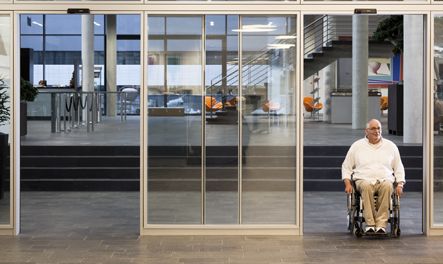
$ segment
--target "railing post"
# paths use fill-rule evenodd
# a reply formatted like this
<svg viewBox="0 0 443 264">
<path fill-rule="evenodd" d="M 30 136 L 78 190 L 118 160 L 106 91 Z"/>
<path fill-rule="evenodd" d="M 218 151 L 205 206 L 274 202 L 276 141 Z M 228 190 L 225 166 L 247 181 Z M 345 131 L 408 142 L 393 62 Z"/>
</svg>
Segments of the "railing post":
<svg viewBox="0 0 443 264">
<path fill-rule="evenodd" d="M 116 94 L 120 96 L 120 98 L 119 98 L 120 100 L 120 112 L 121 122 L 123 122 L 123 94 L 121 91 L 118 93 Z"/>
<path fill-rule="evenodd" d="M 63 126 L 64 128 L 63 130 L 66 134 L 67 130 L 67 112 L 66 108 L 67 100 L 67 93 L 64 93 L 63 99 L 64 97 L 65 107 L 63 109 Z"/>
<path fill-rule="evenodd" d="M 51 133 L 55 133 L 56 131 L 56 99 L 56 95 L 55 93 L 51 93 Z"/>
<path fill-rule="evenodd" d="M 89 94 L 86 94 L 85 99 L 85 107 L 86 111 L 81 111 L 86 114 L 86 123 L 87 133 L 91 132 L 90 125 L 90 119 L 89 102 Z"/>
<path fill-rule="evenodd" d="M 101 121 L 101 101 L 102 93 L 98 92 L 97 95 L 97 123 L 100 123 Z"/>
<path fill-rule="evenodd" d="M 61 132 L 61 99 L 61 93 L 56 93 L 57 110 L 56 121 L 56 132 L 59 133 Z"/>
</svg>

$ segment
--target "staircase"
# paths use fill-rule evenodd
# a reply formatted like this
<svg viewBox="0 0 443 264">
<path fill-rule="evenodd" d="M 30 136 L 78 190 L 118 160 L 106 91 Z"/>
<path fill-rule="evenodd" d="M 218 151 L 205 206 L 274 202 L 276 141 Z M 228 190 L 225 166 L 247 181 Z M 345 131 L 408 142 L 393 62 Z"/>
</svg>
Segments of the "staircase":
<svg viewBox="0 0 443 264">
<path fill-rule="evenodd" d="M 242 187 L 244 191 L 295 191 L 295 147 L 269 146 L 251 146 L 243 149 L 242 174 Z M 148 172 L 148 185 L 149 191 L 201 191 L 201 152 L 197 148 L 192 150 L 191 156 L 185 147 L 168 147 L 160 146 L 156 149 L 152 149 L 151 165 Z M 208 146 L 206 149 L 206 158 L 205 162 L 206 168 L 205 175 L 206 179 L 205 190 L 209 192 L 225 191 L 234 192 L 238 191 L 238 148 L 235 146 Z M 160 152 L 163 147 L 164 150 Z"/>
<path fill-rule="evenodd" d="M 339 16 L 323 15 L 316 19 L 304 27 L 304 78 L 305 80 L 317 72 L 330 64 L 340 58 L 352 58 L 352 16 Z M 368 24 L 369 44 L 368 56 L 371 58 L 383 57 L 387 58 L 392 57 L 392 44 L 388 42 L 372 41 L 371 37 L 377 26 L 380 21 L 386 18 L 386 16 L 370 16 Z"/>
<path fill-rule="evenodd" d="M 22 146 L 21 190 L 26 191 L 139 191 L 139 146 Z M 243 191 L 295 191 L 295 147 L 255 146 L 244 149 L 243 170 Z M 201 187 L 201 162 L 199 148 L 194 149 L 192 156 L 185 147 L 171 147 L 159 146 L 150 149 L 148 185 L 150 191 L 199 191 Z M 304 146 L 304 191 L 343 191 L 343 184 L 341 180 L 341 165 L 350 146 Z M 206 165 L 206 191 L 234 191 L 238 189 L 238 168 L 237 147 L 208 147 Z M 405 168 L 407 183 L 405 191 L 422 191 L 422 146 L 399 146 Z M 442 169 L 439 165 L 443 151 L 436 149 L 435 190 L 443 190 Z"/>
<path fill-rule="evenodd" d="M 341 179 L 341 166 L 348 150 L 350 146 L 304 146 L 304 191 L 344 191 L 344 186 Z M 406 180 L 405 191 L 421 192 L 423 189 L 422 181 L 423 175 L 423 158 L 422 160 L 423 150 L 421 146 L 400 146 L 398 147 L 402 157 L 402 161 L 405 168 Z"/>
<path fill-rule="evenodd" d="M 139 146 L 21 146 L 21 191 L 135 191 L 139 190 Z"/>
</svg>

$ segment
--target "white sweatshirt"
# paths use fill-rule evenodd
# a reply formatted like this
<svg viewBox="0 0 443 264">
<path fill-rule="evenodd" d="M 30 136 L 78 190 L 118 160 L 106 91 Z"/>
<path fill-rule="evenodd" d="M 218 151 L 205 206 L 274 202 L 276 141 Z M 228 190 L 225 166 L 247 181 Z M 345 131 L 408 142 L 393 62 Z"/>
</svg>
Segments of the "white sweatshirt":
<svg viewBox="0 0 443 264">
<path fill-rule="evenodd" d="M 350 148 L 342 165 L 342 179 L 350 179 L 352 174 L 352 179 L 355 180 L 362 179 L 370 181 L 371 184 L 375 184 L 377 181 L 382 182 L 386 180 L 393 182 L 405 182 L 405 173 L 398 148 L 392 141 L 382 138 L 378 144 L 370 144 L 367 138 L 363 138 L 353 143 Z"/>
</svg>

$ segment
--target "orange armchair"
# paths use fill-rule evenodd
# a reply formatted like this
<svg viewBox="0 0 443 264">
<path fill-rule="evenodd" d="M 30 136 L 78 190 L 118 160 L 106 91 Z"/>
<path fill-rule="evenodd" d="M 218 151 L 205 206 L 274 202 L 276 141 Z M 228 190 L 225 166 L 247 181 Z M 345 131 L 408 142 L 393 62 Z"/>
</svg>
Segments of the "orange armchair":
<svg viewBox="0 0 443 264">
<path fill-rule="evenodd" d="M 211 96 L 205 96 L 205 103 L 206 111 L 215 111 L 219 110 L 223 108 L 223 106 L 221 102 L 217 102 L 215 98 Z"/>
<path fill-rule="evenodd" d="M 381 96 L 380 99 L 380 109 L 381 111 L 386 110 L 387 110 L 389 105 L 388 104 L 388 96 Z"/>
<path fill-rule="evenodd" d="M 323 108 L 323 104 L 320 102 L 318 102 L 314 104 L 314 98 L 312 97 L 304 97 L 303 104 L 307 112 L 315 112 L 321 110 Z"/>
<path fill-rule="evenodd" d="M 264 112 L 275 111 L 279 110 L 281 107 L 279 103 L 274 102 L 267 100 L 263 103 L 262 108 L 262 109 Z"/>
</svg>

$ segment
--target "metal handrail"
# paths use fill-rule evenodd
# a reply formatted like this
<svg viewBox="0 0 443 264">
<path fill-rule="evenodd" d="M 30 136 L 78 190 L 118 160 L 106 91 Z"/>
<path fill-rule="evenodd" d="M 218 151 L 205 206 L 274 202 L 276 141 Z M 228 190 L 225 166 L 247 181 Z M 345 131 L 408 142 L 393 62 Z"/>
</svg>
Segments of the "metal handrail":
<svg viewBox="0 0 443 264">
<path fill-rule="evenodd" d="M 211 80 L 211 85 L 205 89 L 211 89 L 224 80 L 233 75 L 236 74 L 234 78 L 238 76 L 238 72 L 239 70 L 235 68 L 232 68 L 228 70 L 228 71 L 225 75 L 221 74 L 215 77 Z M 269 59 L 267 58 L 268 54 L 269 56 L 270 50 L 266 47 L 258 51 L 261 53 L 253 55 L 246 59 L 250 59 L 246 62 L 242 64 L 243 67 L 252 64 L 257 61 L 263 58 Z M 282 44 L 287 42 L 284 40 L 279 40 L 271 44 Z M 292 34 L 293 37 L 296 34 Z"/>
<path fill-rule="evenodd" d="M 305 32 L 304 39 L 305 46 L 304 49 L 304 57 L 310 57 L 312 53 L 316 51 L 320 51 L 324 47 L 329 45 L 329 43 L 336 37 L 331 32 L 330 20 L 328 15 L 323 15 L 305 27 L 304 32 Z M 313 40 L 310 39 L 313 38 Z"/>
<path fill-rule="evenodd" d="M 112 94 L 120 95 L 120 116 L 122 122 L 127 119 L 127 107 L 126 103 L 128 94 L 135 92 L 115 91 L 61 91 L 41 90 L 41 94 L 51 94 L 51 132 L 59 132 L 63 131 L 68 132 L 73 128 L 77 128 L 81 126 L 82 119 L 86 124 L 87 132 L 94 131 L 94 126 L 101 121 L 101 101 L 103 95 Z M 64 130 L 61 129 L 61 116 L 63 116 Z M 62 104 L 63 99 L 65 103 L 64 108 Z M 70 127 L 67 126 L 67 121 L 69 121 Z M 83 116 L 81 113 L 83 110 Z"/>
</svg>

